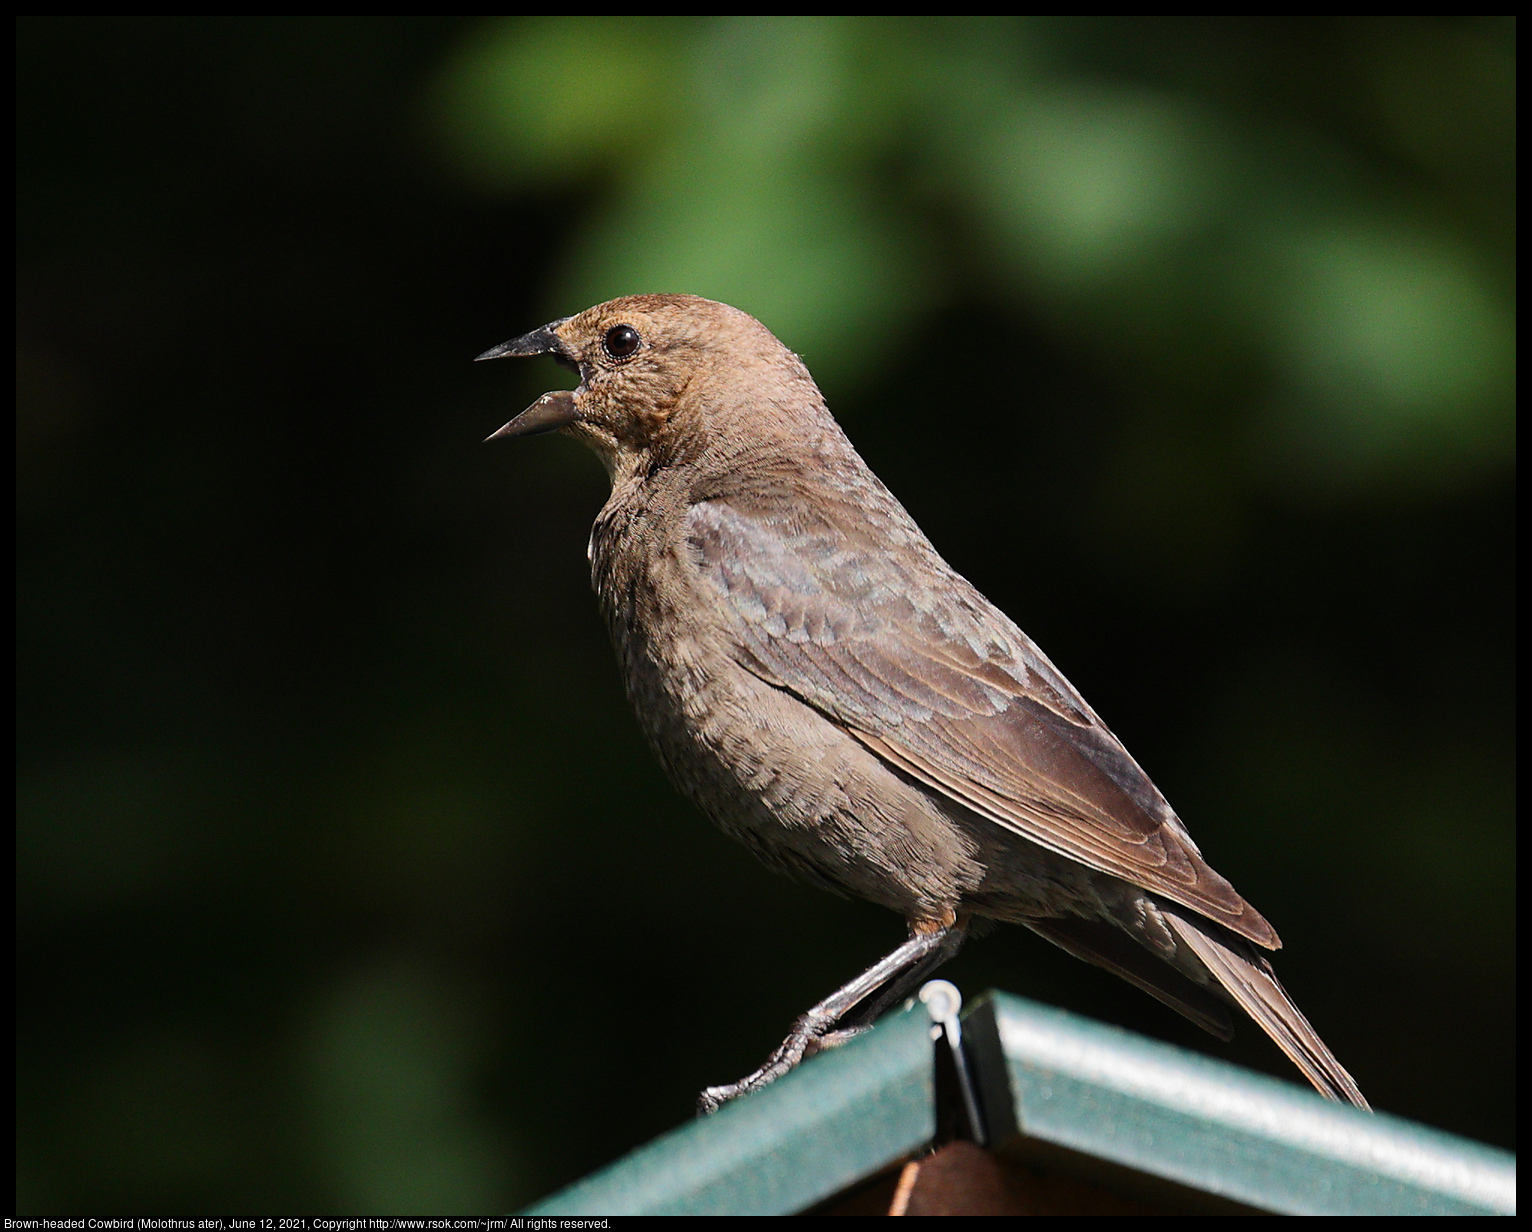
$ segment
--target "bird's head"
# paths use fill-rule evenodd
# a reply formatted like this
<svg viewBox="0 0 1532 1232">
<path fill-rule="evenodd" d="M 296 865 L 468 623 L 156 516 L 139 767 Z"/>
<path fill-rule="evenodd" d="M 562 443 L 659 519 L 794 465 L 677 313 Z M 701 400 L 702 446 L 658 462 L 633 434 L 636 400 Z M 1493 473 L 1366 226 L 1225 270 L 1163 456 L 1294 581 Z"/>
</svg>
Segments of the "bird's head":
<svg viewBox="0 0 1532 1232">
<path fill-rule="evenodd" d="M 581 377 L 577 389 L 548 392 L 488 438 L 492 440 L 561 430 L 586 442 L 601 458 L 614 482 L 627 475 L 641 474 L 669 455 L 694 452 L 719 438 L 743 438 L 793 429 L 792 418 L 800 414 L 824 415 L 822 398 L 802 362 L 753 317 L 727 305 L 689 295 L 655 295 L 621 297 L 551 323 L 484 352 L 478 359 L 548 355 Z"/>
</svg>

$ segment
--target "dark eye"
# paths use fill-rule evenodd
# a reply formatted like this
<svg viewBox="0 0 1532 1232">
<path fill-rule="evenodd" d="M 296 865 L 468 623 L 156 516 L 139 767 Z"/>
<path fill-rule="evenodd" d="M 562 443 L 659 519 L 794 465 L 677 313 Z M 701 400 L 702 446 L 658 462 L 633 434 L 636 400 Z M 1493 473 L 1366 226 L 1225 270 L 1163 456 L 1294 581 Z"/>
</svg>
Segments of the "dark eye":
<svg viewBox="0 0 1532 1232">
<path fill-rule="evenodd" d="M 634 328 L 625 324 L 615 326 L 608 330 L 604 337 L 604 348 L 613 359 L 621 360 L 629 357 L 636 352 L 641 342 L 640 336 Z"/>
</svg>

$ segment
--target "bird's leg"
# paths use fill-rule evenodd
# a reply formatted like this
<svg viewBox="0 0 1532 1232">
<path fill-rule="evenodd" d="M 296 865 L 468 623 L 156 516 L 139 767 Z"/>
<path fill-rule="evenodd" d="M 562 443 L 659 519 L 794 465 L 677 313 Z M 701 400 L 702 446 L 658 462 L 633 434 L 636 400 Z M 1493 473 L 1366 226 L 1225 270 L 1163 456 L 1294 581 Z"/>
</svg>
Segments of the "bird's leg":
<svg viewBox="0 0 1532 1232">
<path fill-rule="evenodd" d="M 794 1068 L 802 1058 L 826 1041 L 833 1027 L 854 1008 L 881 988 L 885 990 L 845 1033 L 837 1032 L 836 1044 L 868 1027 L 878 1014 L 907 994 L 915 984 L 956 952 L 963 939 L 963 930 L 952 924 L 916 934 L 870 968 L 806 1012 L 796 1021 L 790 1034 L 759 1069 L 736 1083 L 706 1088 L 698 1098 L 699 1113 L 711 1114 L 729 1100 L 763 1087 Z"/>
<path fill-rule="evenodd" d="M 903 974 L 894 979 L 867 1005 L 859 1010 L 843 1031 L 847 1040 L 867 1029 L 887 1010 L 913 994 L 928 977 L 956 955 L 966 939 L 966 930 L 960 925 L 941 930 L 937 947 Z M 829 1038 L 821 1038 L 820 1047 L 829 1046 Z"/>
<path fill-rule="evenodd" d="M 895 978 L 872 1000 L 859 1008 L 844 1026 L 830 1030 L 810 1041 L 804 1055 L 811 1056 L 826 1049 L 838 1046 L 865 1032 L 889 1009 L 913 994 L 935 971 L 956 955 L 966 939 L 964 928 L 960 925 L 947 930 L 937 947 L 900 976 Z"/>
</svg>

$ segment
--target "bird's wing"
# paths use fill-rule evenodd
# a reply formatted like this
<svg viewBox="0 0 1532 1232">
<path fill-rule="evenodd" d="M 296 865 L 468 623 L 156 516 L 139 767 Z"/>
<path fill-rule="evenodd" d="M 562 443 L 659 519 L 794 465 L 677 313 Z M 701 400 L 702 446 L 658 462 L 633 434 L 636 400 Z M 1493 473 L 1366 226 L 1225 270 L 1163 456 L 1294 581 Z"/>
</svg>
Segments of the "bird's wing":
<svg viewBox="0 0 1532 1232">
<path fill-rule="evenodd" d="M 1208 865 L 1152 782 L 1066 679 L 1010 620 L 944 563 L 898 503 L 880 486 L 861 504 L 823 492 L 731 495 L 695 503 L 687 512 L 687 550 L 705 585 L 715 590 L 735 635 L 735 653 L 743 666 L 837 722 L 880 757 L 975 812 L 1041 845 L 1195 910 L 1264 947 L 1279 947 L 1275 930 Z"/>
</svg>

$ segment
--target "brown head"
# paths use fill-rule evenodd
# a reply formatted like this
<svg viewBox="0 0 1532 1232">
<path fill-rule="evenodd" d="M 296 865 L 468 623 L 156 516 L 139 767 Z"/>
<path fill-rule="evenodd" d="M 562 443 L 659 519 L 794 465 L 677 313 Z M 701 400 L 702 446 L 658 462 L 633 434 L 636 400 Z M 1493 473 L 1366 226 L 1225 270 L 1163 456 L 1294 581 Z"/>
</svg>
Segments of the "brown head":
<svg viewBox="0 0 1532 1232">
<path fill-rule="evenodd" d="M 581 376 L 576 390 L 549 392 L 491 436 L 489 440 L 561 430 L 586 442 L 603 460 L 613 481 L 644 472 L 667 454 L 699 452 L 720 439 L 814 435 L 830 421 L 818 390 L 802 362 L 753 317 L 727 305 L 689 295 L 654 294 L 619 298 L 555 321 L 485 352 L 478 359 L 548 355 Z"/>
</svg>

